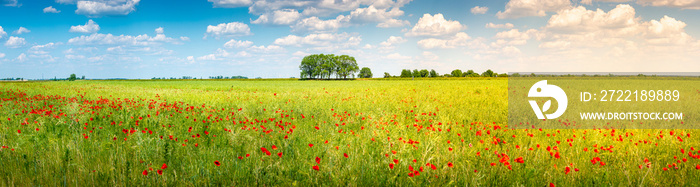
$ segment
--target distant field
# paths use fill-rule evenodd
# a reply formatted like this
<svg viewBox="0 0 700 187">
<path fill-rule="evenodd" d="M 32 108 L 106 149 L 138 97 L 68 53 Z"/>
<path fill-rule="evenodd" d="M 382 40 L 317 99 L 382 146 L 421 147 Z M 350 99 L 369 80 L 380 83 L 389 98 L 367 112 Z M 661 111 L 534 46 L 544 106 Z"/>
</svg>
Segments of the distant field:
<svg viewBox="0 0 700 187">
<path fill-rule="evenodd" d="M 1 82 L 0 88 L 0 185 L 5 186 L 220 186 L 458 186 L 543 186 L 552 184 L 558 186 L 695 186 L 700 179 L 700 130 L 626 130 L 594 129 L 564 130 L 508 129 L 508 80 L 504 78 L 462 78 L 458 79 L 425 79 L 330 81 L 267 80 L 195 81 L 115 81 Z"/>
</svg>

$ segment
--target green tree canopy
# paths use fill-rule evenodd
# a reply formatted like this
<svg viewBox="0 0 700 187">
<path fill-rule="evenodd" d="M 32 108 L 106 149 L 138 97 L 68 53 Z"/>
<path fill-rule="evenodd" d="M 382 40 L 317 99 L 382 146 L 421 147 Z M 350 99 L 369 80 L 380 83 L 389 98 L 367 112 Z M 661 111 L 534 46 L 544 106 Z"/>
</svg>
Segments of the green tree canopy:
<svg viewBox="0 0 700 187">
<path fill-rule="evenodd" d="M 455 69 L 457 70 L 453 70 L 451 73 L 451 76 L 454 77 L 461 77 L 462 75 L 462 71 L 458 69 Z"/>
<path fill-rule="evenodd" d="M 370 68 L 366 67 L 363 67 L 360 71 L 359 75 L 358 76 L 358 77 L 363 78 L 372 78 L 372 76 L 373 76 L 371 71 Z"/>
<path fill-rule="evenodd" d="M 438 77 L 438 73 L 433 69 L 431 69 L 429 75 L 429 77 Z"/>
<path fill-rule="evenodd" d="M 348 76 L 353 76 L 359 69 L 356 61 L 354 57 L 346 55 L 322 54 L 313 54 L 304 57 L 301 62 L 299 67 L 301 71 L 300 74 L 300 78 L 304 79 L 308 79 L 325 78 L 330 79 L 334 75 L 338 78 L 348 78 Z"/>
<path fill-rule="evenodd" d="M 75 81 L 77 78 L 76 74 L 71 74 L 68 79 L 70 81 Z"/>
</svg>

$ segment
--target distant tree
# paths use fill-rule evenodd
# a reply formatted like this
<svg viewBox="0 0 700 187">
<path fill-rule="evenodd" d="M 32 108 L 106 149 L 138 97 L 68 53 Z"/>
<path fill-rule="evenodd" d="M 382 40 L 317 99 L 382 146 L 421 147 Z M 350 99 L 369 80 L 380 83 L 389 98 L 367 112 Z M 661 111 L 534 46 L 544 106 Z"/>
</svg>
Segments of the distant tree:
<svg viewBox="0 0 700 187">
<path fill-rule="evenodd" d="M 481 76 L 486 77 L 494 77 L 496 74 L 491 70 L 489 69 L 481 74 L 483 75 Z"/>
<path fill-rule="evenodd" d="M 478 77 L 481 75 L 477 73 L 473 70 L 468 70 L 467 72 L 463 73 L 463 76 L 466 77 Z"/>
<path fill-rule="evenodd" d="M 433 69 L 431 69 L 429 75 L 429 77 L 438 77 L 438 73 Z"/>
<path fill-rule="evenodd" d="M 498 77 L 508 77 L 508 74 L 506 73 L 501 73 L 503 74 L 498 74 Z"/>
<path fill-rule="evenodd" d="M 388 72 L 384 72 L 384 78 L 390 78 L 391 76 Z"/>
<path fill-rule="evenodd" d="M 416 69 L 415 68 L 412 72 L 412 77 L 422 77 L 420 75 L 420 71 Z"/>
<path fill-rule="evenodd" d="M 424 70 L 420 70 L 420 77 L 428 77 L 429 73 L 430 72 L 426 69 L 422 69 Z"/>
<path fill-rule="evenodd" d="M 85 76 L 83 75 L 81 78 L 81 80 L 85 80 Z"/>
<path fill-rule="evenodd" d="M 363 67 L 360 71 L 358 77 L 363 78 L 371 78 L 373 76 L 371 71 L 370 68 L 366 67 Z"/>
<path fill-rule="evenodd" d="M 411 71 L 407 69 L 403 69 L 401 73 L 400 77 L 406 78 L 408 77 L 412 77 Z"/>
<path fill-rule="evenodd" d="M 68 79 L 70 81 L 75 81 L 76 79 L 76 75 L 75 74 L 71 74 Z"/>
<path fill-rule="evenodd" d="M 455 70 L 454 69 L 451 73 L 451 76 L 454 77 L 462 77 L 462 71 L 458 69 Z"/>
</svg>

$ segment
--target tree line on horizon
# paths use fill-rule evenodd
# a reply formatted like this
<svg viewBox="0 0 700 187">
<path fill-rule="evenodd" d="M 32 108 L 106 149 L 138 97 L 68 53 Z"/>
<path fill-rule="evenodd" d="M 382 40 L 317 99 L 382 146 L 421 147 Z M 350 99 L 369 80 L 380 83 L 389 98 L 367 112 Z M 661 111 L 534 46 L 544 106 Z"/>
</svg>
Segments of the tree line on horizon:
<svg viewBox="0 0 700 187">
<path fill-rule="evenodd" d="M 372 76 L 371 70 L 367 67 L 364 67 L 360 70 L 354 57 L 347 55 L 323 54 L 311 54 L 313 55 L 308 55 L 303 58 L 299 67 L 301 71 L 300 76 L 301 79 L 330 79 L 334 74 L 336 79 L 347 79 L 348 77 L 355 78 L 355 73 L 359 71 L 358 77 L 363 78 L 371 78 Z"/>
<path fill-rule="evenodd" d="M 459 69 L 454 70 L 448 74 L 443 74 L 441 75 L 433 69 L 429 70 L 425 69 L 420 70 L 416 69 L 412 70 L 408 69 L 402 69 L 400 76 L 393 76 L 386 72 L 384 74 L 384 78 L 400 77 L 402 78 L 435 77 L 509 77 L 506 73 L 499 74 L 489 69 L 480 74 L 475 72 L 474 70 L 468 70 L 465 72 Z"/>
</svg>

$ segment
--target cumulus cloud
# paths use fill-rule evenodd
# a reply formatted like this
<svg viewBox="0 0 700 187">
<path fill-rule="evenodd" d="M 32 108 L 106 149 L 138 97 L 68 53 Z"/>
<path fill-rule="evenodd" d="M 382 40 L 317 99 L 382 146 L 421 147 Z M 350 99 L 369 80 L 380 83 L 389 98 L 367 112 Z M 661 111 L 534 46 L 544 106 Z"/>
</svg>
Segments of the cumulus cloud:
<svg viewBox="0 0 700 187">
<path fill-rule="evenodd" d="M 43 11 L 45 13 L 59 13 L 62 12 L 56 9 L 51 6 L 44 8 Z"/>
<path fill-rule="evenodd" d="M 687 34 L 684 29 L 687 24 L 681 21 L 671 17 L 665 16 L 657 20 L 653 19 L 648 21 L 643 21 L 637 16 L 634 8 L 626 4 L 622 4 L 607 12 L 600 10 L 588 10 L 584 7 L 580 6 L 560 11 L 549 19 L 548 24 L 535 34 L 537 39 L 541 41 L 540 48 L 563 50 L 581 48 L 585 49 L 596 48 L 614 48 L 619 54 L 621 49 L 661 49 L 653 46 L 675 46 L 683 48 L 693 48 L 692 45 L 698 43 L 696 39 Z"/>
<path fill-rule="evenodd" d="M 25 39 L 20 37 L 11 36 L 7 41 L 6 40 L 5 46 L 9 48 L 18 48 L 24 46 L 26 43 Z"/>
<path fill-rule="evenodd" d="M 69 32 L 88 33 L 94 33 L 99 31 L 100 30 L 100 26 L 97 23 L 90 19 L 85 25 L 83 25 L 71 26 Z"/>
<path fill-rule="evenodd" d="M 646 6 L 663 6 L 680 8 L 685 9 L 700 9 L 700 0 L 637 0 L 637 3 Z"/>
<path fill-rule="evenodd" d="M 510 0 L 506 5 L 504 12 L 499 11 L 496 15 L 499 19 L 510 19 L 523 17 L 536 16 L 541 17 L 546 16 L 546 12 L 555 12 L 559 10 L 567 8 L 571 6 L 570 0 Z"/>
<path fill-rule="evenodd" d="M 162 43 L 173 43 L 177 44 L 179 42 L 174 39 L 161 34 L 151 37 L 146 34 L 135 36 L 127 35 L 123 35 L 115 36 L 117 35 L 107 34 L 96 33 L 89 35 L 85 35 L 69 39 L 68 44 L 79 45 L 120 45 L 141 46 L 152 45 Z"/>
<path fill-rule="evenodd" d="M 335 46 L 339 45 L 346 46 L 354 46 L 358 45 L 361 41 L 361 37 L 357 34 L 342 33 L 336 34 L 323 33 L 319 34 L 310 34 L 306 36 L 302 36 L 290 35 L 280 38 L 276 39 L 273 43 L 276 45 L 287 46 Z"/>
<path fill-rule="evenodd" d="M 231 40 L 225 43 L 224 46 L 224 47 L 229 48 L 245 48 L 249 47 L 253 45 L 253 42 L 249 41 L 243 41 L 232 39 Z"/>
<path fill-rule="evenodd" d="M 20 53 L 22 54 L 18 55 L 18 57 L 14 59 L 15 61 L 22 62 L 26 61 L 27 57 L 28 56 L 24 53 Z"/>
<path fill-rule="evenodd" d="M 459 21 L 450 20 L 446 20 L 442 14 L 439 13 L 434 15 L 424 14 L 410 31 L 406 33 L 406 36 L 441 36 L 452 35 L 466 29 L 466 26 L 461 24 Z"/>
<path fill-rule="evenodd" d="M 46 49 L 52 49 L 56 46 L 62 44 L 60 43 L 55 43 L 51 42 L 43 45 L 38 45 L 32 46 L 29 50 L 29 52 L 35 54 L 39 55 L 44 54 L 48 54 L 48 50 L 47 52 Z"/>
<path fill-rule="evenodd" d="M 77 1 L 77 8 L 75 12 L 77 14 L 85 15 L 89 17 L 114 16 L 123 15 L 127 15 L 132 12 L 136 10 L 135 7 L 141 0 L 114 0 L 110 1 L 106 0 L 96 0 L 84 1 L 80 0 L 82 1 Z"/>
<path fill-rule="evenodd" d="M 510 23 L 501 24 L 487 23 L 485 26 L 485 28 L 489 28 L 502 29 L 510 29 L 514 27 L 514 25 Z"/>
<path fill-rule="evenodd" d="M 417 43 L 420 48 L 427 49 L 435 49 L 433 48 L 448 49 L 453 48 L 461 46 L 466 46 L 468 40 L 472 38 L 466 34 L 467 33 L 461 32 L 455 35 L 455 36 L 448 39 L 444 39 L 430 38 L 421 40 Z"/>
<path fill-rule="evenodd" d="M 407 40 L 399 36 L 390 36 L 387 40 L 380 43 L 379 46 L 379 51 L 383 53 L 387 53 L 395 49 L 396 44 L 398 44 L 405 43 Z M 372 46 L 368 44 L 370 46 L 365 46 L 365 48 L 372 48 Z"/>
<path fill-rule="evenodd" d="M 359 8 L 354 10 L 348 15 L 338 15 L 335 19 L 323 20 L 315 16 L 303 19 L 290 26 L 293 32 L 314 32 L 318 33 L 323 32 L 333 32 L 340 28 L 355 25 L 363 25 L 369 23 L 377 23 L 376 27 L 384 28 L 405 26 L 410 24 L 408 21 L 395 19 L 405 13 L 397 8 L 389 9 L 378 9 L 371 5 L 366 8 Z"/>
<path fill-rule="evenodd" d="M 12 33 L 18 35 L 25 33 L 27 33 L 32 32 L 28 29 L 23 27 L 18 27 L 20 28 Z"/>
<path fill-rule="evenodd" d="M 266 13 L 259 16 L 256 20 L 252 21 L 251 22 L 251 23 L 256 24 L 262 24 L 285 25 L 289 25 L 293 23 L 299 19 L 302 15 L 297 10 L 291 9 L 285 9 L 281 10 L 276 10 L 271 13 Z"/>
<path fill-rule="evenodd" d="M 0 58 L 4 58 L 6 55 L 4 53 L 0 53 Z"/>
<path fill-rule="evenodd" d="M 5 32 L 2 26 L 0 26 L 0 39 L 4 37 L 4 35 L 5 37 L 7 33 Z"/>
<path fill-rule="evenodd" d="M 471 13 L 476 15 L 477 14 L 484 14 L 488 11 L 488 7 L 484 7 L 476 6 L 471 9 Z"/>
<path fill-rule="evenodd" d="M 231 8 L 248 6 L 252 4 L 252 0 L 208 0 L 208 2 L 212 2 L 214 7 Z"/>
<path fill-rule="evenodd" d="M 155 29 L 155 32 L 158 34 L 163 34 L 164 33 L 164 29 L 161 27 L 159 27 Z"/>
<path fill-rule="evenodd" d="M 222 23 L 215 26 L 211 25 L 207 26 L 207 30 L 206 31 L 208 35 L 214 36 L 217 38 L 222 37 L 226 37 L 245 36 L 250 35 L 252 34 L 248 25 L 244 23 L 238 22 L 232 22 L 228 23 Z"/>
</svg>

